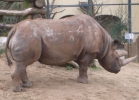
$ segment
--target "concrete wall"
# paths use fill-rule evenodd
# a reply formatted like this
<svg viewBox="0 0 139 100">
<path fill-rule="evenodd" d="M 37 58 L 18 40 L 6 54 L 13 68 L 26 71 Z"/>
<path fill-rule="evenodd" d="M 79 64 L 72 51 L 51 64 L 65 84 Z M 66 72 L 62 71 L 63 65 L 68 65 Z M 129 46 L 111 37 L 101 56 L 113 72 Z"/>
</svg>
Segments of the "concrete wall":
<svg viewBox="0 0 139 100">
<path fill-rule="evenodd" d="M 0 37 L 0 50 L 3 49 L 5 49 L 6 41 L 7 41 L 7 37 Z"/>
<path fill-rule="evenodd" d="M 132 31 L 135 32 L 139 32 L 139 5 L 136 5 L 132 6 Z M 132 0 L 132 3 L 139 3 L 139 0 Z"/>
<path fill-rule="evenodd" d="M 53 12 L 60 11 L 64 10 L 65 8 L 65 11 L 61 13 L 56 14 L 55 19 L 58 19 L 62 17 L 62 16 L 69 15 L 75 15 L 83 13 L 78 9 L 80 8 L 76 7 L 60 7 L 55 9 L 54 8 Z M 99 14 L 97 15 L 117 15 L 117 11 L 120 9 L 123 10 L 122 7 L 116 6 L 102 6 L 99 11 Z M 88 2 L 88 0 L 56 0 L 54 4 L 57 5 L 75 5 L 76 3 L 76 5 L 80 2 L 78 1 L 83 2 Z M 99 4 L 103 4 L 101 3 L 108 4 L 113 3 L 111 4 L 116 3 L 123 3 L 123 0 L 96 0 L 95 5 L 96 3 Z M 50 5 L 52 1 L 53 0 L 50 0 Z"/>
<path fill-rule="evenodd" d="M 59 7 L 53 10 L 53 14 L 54 12 L 58 12 L 64 10 L 62 13 L 57 13 L 56 16 L 54 17 L 54 19 L 58 19 L 66 15 L 77 15 L 77 14 L 82 14 L 82 12 L 79 10 L 79 7 Z M 54 5 L 77 5 L 79 2 L 78 0 L 55 0 L 55 2 Z M 50 4 L 52 0 L 50 0 Z M 82 0 L 82 1 L 86 1 L 86 0 Z M 65 10 L 64 9 L 65 9 Z"/>
<path fill-rule="evenodd" d="M 101 15 L 117 15 L 117 11 L 118 11 L 120 7 L 121 9 L 121 7 L 114 5 L 109 5 L 105 6 L 101 6 L 103 7 L 99 10 L 102 10 L 99 12 L 103 12 L 99 14 Z M 103 4 L 101 3 L 106 4 L 115 4 L 113 3 L 117 4 L 120 4 L 124 2 L 121 0 L 97 0 L 98 5 L 99 4 Z"/>
</svg>

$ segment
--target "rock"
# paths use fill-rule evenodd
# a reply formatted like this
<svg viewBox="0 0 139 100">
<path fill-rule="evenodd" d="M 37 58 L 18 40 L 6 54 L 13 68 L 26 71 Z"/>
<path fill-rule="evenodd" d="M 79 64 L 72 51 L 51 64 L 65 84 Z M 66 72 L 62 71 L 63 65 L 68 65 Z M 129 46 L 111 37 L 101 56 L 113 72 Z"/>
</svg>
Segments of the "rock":
<svg viewBox="0 0 139 100">
<path fill-rule="evenodd" d="M 7 41 L 7 37 L 0 37 L 0 50 L 5 48 L 6 42 Z"/>
</svg>

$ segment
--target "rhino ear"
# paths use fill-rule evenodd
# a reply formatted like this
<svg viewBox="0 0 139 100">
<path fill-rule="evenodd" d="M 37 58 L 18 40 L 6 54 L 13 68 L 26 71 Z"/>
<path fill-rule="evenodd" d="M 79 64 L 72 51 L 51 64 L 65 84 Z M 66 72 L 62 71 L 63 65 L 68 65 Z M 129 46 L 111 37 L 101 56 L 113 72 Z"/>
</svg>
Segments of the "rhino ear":
<svg viewBox="0 0 139 100">
<path fill-rule="evenodd" d="M 117 45 L 121 45 L 121 44 L 118 40 L 114 40 L 112 44 L 113 49 L 116 49 L 117 47 Z"/>
</svg>

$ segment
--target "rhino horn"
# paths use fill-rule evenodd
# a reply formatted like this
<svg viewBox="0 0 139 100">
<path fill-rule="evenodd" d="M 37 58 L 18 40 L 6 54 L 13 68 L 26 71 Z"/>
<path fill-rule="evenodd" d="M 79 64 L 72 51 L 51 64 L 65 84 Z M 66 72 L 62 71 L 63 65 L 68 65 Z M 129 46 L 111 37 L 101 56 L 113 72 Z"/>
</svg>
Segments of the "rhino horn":
<svg viewBox="0 0 139 100">
<path fill-rule="evenodd" d="M 123 66 L 131 62 L 137 58 L 137 56 L 133 56 L 135 57 L 126 58 L 128 59 L 123 60 L 122 65 Z"/>
<path fill-rule="evenodd" d="M 119 57 L 125 56 L 129 53 L 127 51 L 123 50 L 116 50 L 117 53 Z"/>
</svg>

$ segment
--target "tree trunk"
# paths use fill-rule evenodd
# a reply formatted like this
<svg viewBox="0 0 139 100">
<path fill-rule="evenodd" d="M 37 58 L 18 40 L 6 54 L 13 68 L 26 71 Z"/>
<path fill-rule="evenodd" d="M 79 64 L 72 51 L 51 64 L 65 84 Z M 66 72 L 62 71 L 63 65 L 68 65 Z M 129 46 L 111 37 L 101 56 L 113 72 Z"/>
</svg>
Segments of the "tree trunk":
<svg viewBox="0 0 139 100">
<path fill-rule="evenodd" d="M 35 2 L 35 6 L 39 8 L 43 8 L 44 4 L 45 6 L 45 1 L 43 0 L 36 0 Z"/>
<path fill-rule="evenodd" d="M 11 28 L 15 25 L 13 24 L 6 24 L 0 23 L 0 28 Z"/>
<path fill-rule="evenodd" d="M 33 8 L 34 6 L 34 2 L 29 2 L 29 8 Z M 26 19 L 27 18 L 28 19 L 32 19 L 34 17 L 31 15 L 27 15 Z"/>
</svg>

